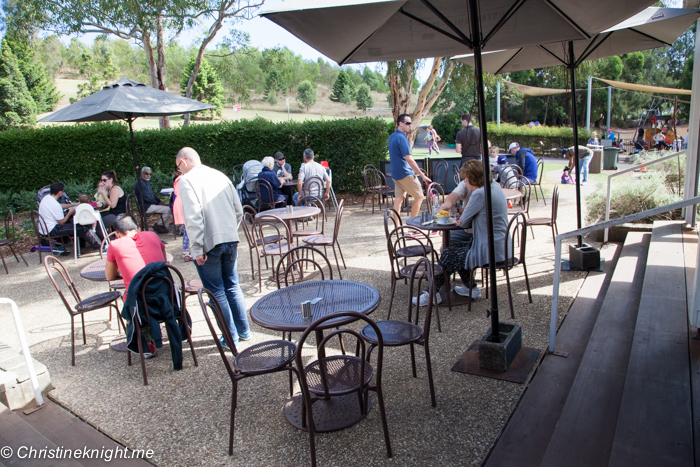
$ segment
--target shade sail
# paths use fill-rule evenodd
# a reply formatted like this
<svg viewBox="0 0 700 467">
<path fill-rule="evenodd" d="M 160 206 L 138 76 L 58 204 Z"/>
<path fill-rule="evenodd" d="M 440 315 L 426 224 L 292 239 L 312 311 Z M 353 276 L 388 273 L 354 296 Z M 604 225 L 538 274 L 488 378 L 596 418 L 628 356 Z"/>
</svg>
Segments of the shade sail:
<svg viewBox="0 0 700 467">
<path fill-rule="evenodd" d="M 273 8 L 264 10 L 260 14 L 284 28 L 308 44 L 340 64 L 450 56 L 461 54 L 472 50 L 468 2 L 451 0 L 289 0 Z M 479 0 L 477 9 L 481 25 L 483 50 L 492 51 L 576 39 L 588 40 L 601 31 L 640 11 L 653 2 L 648 0 L 528 0 Z M 592 14 L 602 11 L 606 14 Z"/>
<path fill-rule="evenodd" d="M 563 89 L 545 88 L 537 87 L 516 83 L 511 82 L 503 79 L 503 83 L 507 86 L 515 89 L 521 94 L 525 97 L 538 97 L 561 94 L 567 93 L 571 90 Z"/>
<path fill-rule="evenodd" d="M 610 86 L 622 89 L 644 92 L 655 93 L 679 95 L 692 95 L 692 90 L 663 87 L 645 85 L 628 83 L 598 78 L 594 78 L 609 85 Z"/>
<path fill-rule="evenodd" d="M 670 45 L 700 17 L 700 10 L 650 7 L 611 28 L 604 31 L 589 40 L 574 40 L 575 64 L 578 65 L 583 61 L 656 48 Z M 494 74 L 560 65 L 568 65 L 568 42 L 557 42 L 543 45 L 537 45 L 484 53 L 482 57 L 483 69 Z M 461 55 L 453 58 L 461 62 L 474 66 L 474 55 Z"/>
<path fill-rule="evenodd" d="M 200 111 L 214 108 L 214 106 L 156 89 L 126 78 L 122 78 L 116 83 L 106 86 L 101 90 L 43 118 L 38 122 L 78 122 L 123 120 L 149 116 L 169 116 Z"/>
</svg>

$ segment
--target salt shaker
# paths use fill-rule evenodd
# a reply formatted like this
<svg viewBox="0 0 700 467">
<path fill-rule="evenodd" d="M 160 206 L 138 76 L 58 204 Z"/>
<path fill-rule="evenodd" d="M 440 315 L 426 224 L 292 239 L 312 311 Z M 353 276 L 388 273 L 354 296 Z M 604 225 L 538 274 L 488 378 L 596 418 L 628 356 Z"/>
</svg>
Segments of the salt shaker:
<svg viewBox="0 0 700 467">
<path fill-rule="evenodd" d="M 303 318 L 310 318 L 312 317 L 311 306 L 311 302 L 307 300 L 308 301 L 303 301 L 301 304 L 302 314 Z"/>
</svg>

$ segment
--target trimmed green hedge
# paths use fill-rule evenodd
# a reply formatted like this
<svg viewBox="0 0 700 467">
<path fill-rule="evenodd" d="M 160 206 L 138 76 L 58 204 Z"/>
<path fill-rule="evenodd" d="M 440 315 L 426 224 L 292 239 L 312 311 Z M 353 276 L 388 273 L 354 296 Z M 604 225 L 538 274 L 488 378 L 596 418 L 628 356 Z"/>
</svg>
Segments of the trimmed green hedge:
<svg viewBox="0 0 700 467">
<path fill-rule="evenodd" d="M 155 129 L 135 132 L 136 149 L 140 165 L 147 165 L 166 173 L 174 171 L 175 154 L 184 146 L 193 147 L 201 156 L 203 163 L 231 175 L 233 166 L 282 151 L 295 171 L 302 163 L 302 153 L 307 147 L 315 150 L 317 161 L 327 160 L 333 172 L 335 191 L 360 192 L 363 186 L 362 169 L 367 163 L 376 165 L 387 157 L 388 127 L 384 120 L 364 118 L 277 123 L 261 118 L 250 120 L 194 125 L 164 131 Z M 18 192 L 24 190 L 35 190 L 54 181 L 94 181 L 95 186 L 101 173 L 107 170 L 115 170 L 119 178 L 133 174 L 134 170 L 128 126 L 119 122 L 50 126 L 26 130 L 12 130 L 0 132 L 0 192 Z"/>
</svg>

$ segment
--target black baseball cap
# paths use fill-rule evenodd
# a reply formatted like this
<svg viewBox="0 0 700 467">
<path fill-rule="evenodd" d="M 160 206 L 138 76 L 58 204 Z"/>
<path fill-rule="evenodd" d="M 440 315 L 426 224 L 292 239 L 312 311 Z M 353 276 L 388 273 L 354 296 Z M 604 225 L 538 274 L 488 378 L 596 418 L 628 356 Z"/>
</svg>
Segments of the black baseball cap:
<svg viewBox="0 0 700 467">
<path fill-rule="evenodd" d="M 282 152 L 277 152 L 276 154 L 275 152 L 274 158 L 277 160 L 282 160 L 286 158 Z"/>
</svg>

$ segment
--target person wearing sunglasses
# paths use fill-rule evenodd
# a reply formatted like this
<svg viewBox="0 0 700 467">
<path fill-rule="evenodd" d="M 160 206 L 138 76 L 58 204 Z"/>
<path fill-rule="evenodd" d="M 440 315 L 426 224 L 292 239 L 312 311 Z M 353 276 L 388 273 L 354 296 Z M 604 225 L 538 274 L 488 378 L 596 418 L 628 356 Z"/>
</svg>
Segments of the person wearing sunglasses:
<svg viewBox="0 0 700 467">
<path fill-rule="evenodd" d="M 104 207 L 109 207 L 108 211 L 102 213 L 103 222 L 106 228 L 110 229 L 116 221 L 118 215 L 126 213 L 126 195 L 123 190 L 119 185 L 116 173 L 113 171 L 107 171 L 102 174 L 98 187 L 98 193 L 104 201 Z M 98 229 L 98 235 L 101 235 L 101 231 Z"/>
<path fill-rule="evenodd" d="M 406 135 L 411 130 L 412 118 L 411 114 L 403 114 L 398 117 L 396 130 L 389 138 L 388 146 L 390 158 L 391 174 L 395 184 L 395 199 L 393 208 L 399 213 L 405 194 L 411 195 L 414 199 L 411 209 L 411 217 L 417 217 L 422 203 L 425 198 L 421 184 L 418 179 L 418 175 L 427 183 L 432 182 L 420 169 L 412 156 L 411 145 Z"/>
<path fill-rule="evenodd" d="M 172 214 L 168 205 L 162 202 L 155 194 L 150 184 L 152 169 L 145 165 L 141 170 L 141 176 L 137 181 L 134 186 L 133 192 L 136 199 L 139 204 L 143 203 L 142 210 L 147 215 L 159 213 L 160 217 L 153 228 L 154 231 L 160 233 L 169 233 L 168 227 L 172 221 Z"/>
</svg>

